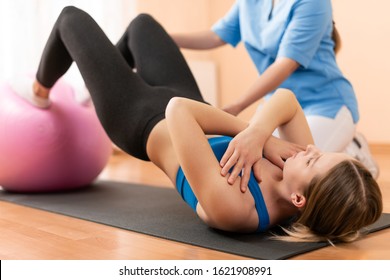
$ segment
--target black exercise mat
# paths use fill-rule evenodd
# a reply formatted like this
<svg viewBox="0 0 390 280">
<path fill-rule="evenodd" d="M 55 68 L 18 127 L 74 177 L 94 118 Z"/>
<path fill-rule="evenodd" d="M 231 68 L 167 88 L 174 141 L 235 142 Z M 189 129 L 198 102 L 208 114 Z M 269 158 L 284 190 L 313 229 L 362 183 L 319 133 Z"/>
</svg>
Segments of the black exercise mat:
<svg viewBox="0 0 390 280">
<path fill-rule="evenodd" d="M 99 181 L 88 187 L 78 191 L 49 194 L 19 194 L 0 191 L 0 199 L 6 201 L 49 211 L 112 226 L 158 237 L 252 258 L 259 259 L 286 259 L 296 255 L 328 246 L 328 243 L 293 243 L 269 240 L 269 234 L 233 234 L 214 230 L 206 226 L 184 202 L 174 189 L 107 181 Z M 370 232 L 381 230 L 390 226 L 390 214 L 383 214 L 380 220 L 370 228 Z"/>
</svg>

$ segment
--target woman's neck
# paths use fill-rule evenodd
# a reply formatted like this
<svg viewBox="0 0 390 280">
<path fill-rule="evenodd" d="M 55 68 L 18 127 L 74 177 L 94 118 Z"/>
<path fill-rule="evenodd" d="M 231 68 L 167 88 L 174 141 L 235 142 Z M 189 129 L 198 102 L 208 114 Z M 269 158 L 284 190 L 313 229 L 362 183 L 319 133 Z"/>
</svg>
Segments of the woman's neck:
<svg viewBox="0 0 390 280">
<path fill-rule="evenodd" d="M 283 171 L 278 167 L 267 160 L 263 158 L 262 169 L 261 171 L 262 175 L 261 190 L 267 207 L 270 220 L 271 224 L 275 224 L 279 223 L 296 214 L 298 210 L 291 202 L 290 198 L 290 194 L 283 180 Z"/>
</svg>

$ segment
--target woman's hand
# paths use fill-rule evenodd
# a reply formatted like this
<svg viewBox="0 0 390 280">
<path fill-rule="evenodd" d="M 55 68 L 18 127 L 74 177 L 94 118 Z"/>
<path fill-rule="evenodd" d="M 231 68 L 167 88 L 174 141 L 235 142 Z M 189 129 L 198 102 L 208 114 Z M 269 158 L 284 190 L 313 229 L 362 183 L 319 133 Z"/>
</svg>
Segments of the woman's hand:
<svg viewBox="0 0 390 280">
<path fill-rule="evenodd" d="M 261 160 L 263 156 L 280 168 L 283 169 L 285 160 L 297 153 L 305 150 L 305 147 L 300 145 L 289 142 L 272 136 L 263 144 L 262 143 L 264 138 L 254 133 L 248 129 L 247 129 L 236 135 L 230 143 L 220 162 L 222 168 L 221 173 L 224 177 L 228 174 L 230 169 L 234 167 L 228 178 L 228 183 L 233 184 L 241 172 L 242 172 L 240 188 L 242 193 L 246 192 L 248 183 L 250 178 L 250 173 L 253 168 L 257 182 L 261 182 Z"/>
<path fill-rule="evenodd" d="M 232 171 L 227 179 L 229 184 L 233 184 L 241 172 L 242 174 L 240 188 L 242 192 L 245 192 L 250 178 L 250 173 L 254 164 L 262 158 L 263 146 L 266 138 L 262 135 L 261 131 L 255 131 L 247 128 L 235 136 L 230 143 L 225 153 L 221 159 L 220 164 L 222 168 L 221 173 L 222 177 L 227 175 L 233 166 Z"/>
<path fill-rule="evenodd" d="M 306 147 L 293 143 L 271 136 L 267 141 L 264 146 L 264 151 L 263 153 L 265 158 L 266 158 L 275 165 L 282 169 L 284 168 L 284 163 L 286 159 L 301 151 L 304 151 Z"/>
</svg>

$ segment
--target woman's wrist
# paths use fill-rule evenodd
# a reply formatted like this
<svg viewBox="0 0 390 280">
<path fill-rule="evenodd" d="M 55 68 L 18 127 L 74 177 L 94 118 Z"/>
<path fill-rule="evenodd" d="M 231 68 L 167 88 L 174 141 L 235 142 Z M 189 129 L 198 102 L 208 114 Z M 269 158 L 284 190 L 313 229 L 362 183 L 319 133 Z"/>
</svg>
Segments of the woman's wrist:
<svg viewBox="0 0 390 280">
<path fill-rule="evenodd" d="M 269 133 L 260 127 L 255 125 L 249 125 L 247 129 L 247 132 L 263 147 L 268 140 L 270 136 L 270 133 Z"/>
</svg>

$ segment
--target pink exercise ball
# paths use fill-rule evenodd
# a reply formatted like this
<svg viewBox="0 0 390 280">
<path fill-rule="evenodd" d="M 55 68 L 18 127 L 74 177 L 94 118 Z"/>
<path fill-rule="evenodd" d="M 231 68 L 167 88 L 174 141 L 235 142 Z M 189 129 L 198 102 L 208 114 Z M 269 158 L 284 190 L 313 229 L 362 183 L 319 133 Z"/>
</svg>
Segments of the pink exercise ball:
<svg viewBox="0 0 390 280">
<path fill-rule="evenodd" d="M 18 192 L 49 192 L 74 190 L 88 185 L 96 179 L 106 165 L 112 152 L 111 142 L 100 124 L 92 105 L 82 105 L 75 101 L 73 89 L 70 85 L 61 80 L 52 88 L 50 97 L 51 101 L 50 109 L 38 109 L 13 92 L 12 88 L 7 83 L 0 85 L 0 186 L 7 191 Z"/>
</svg>

